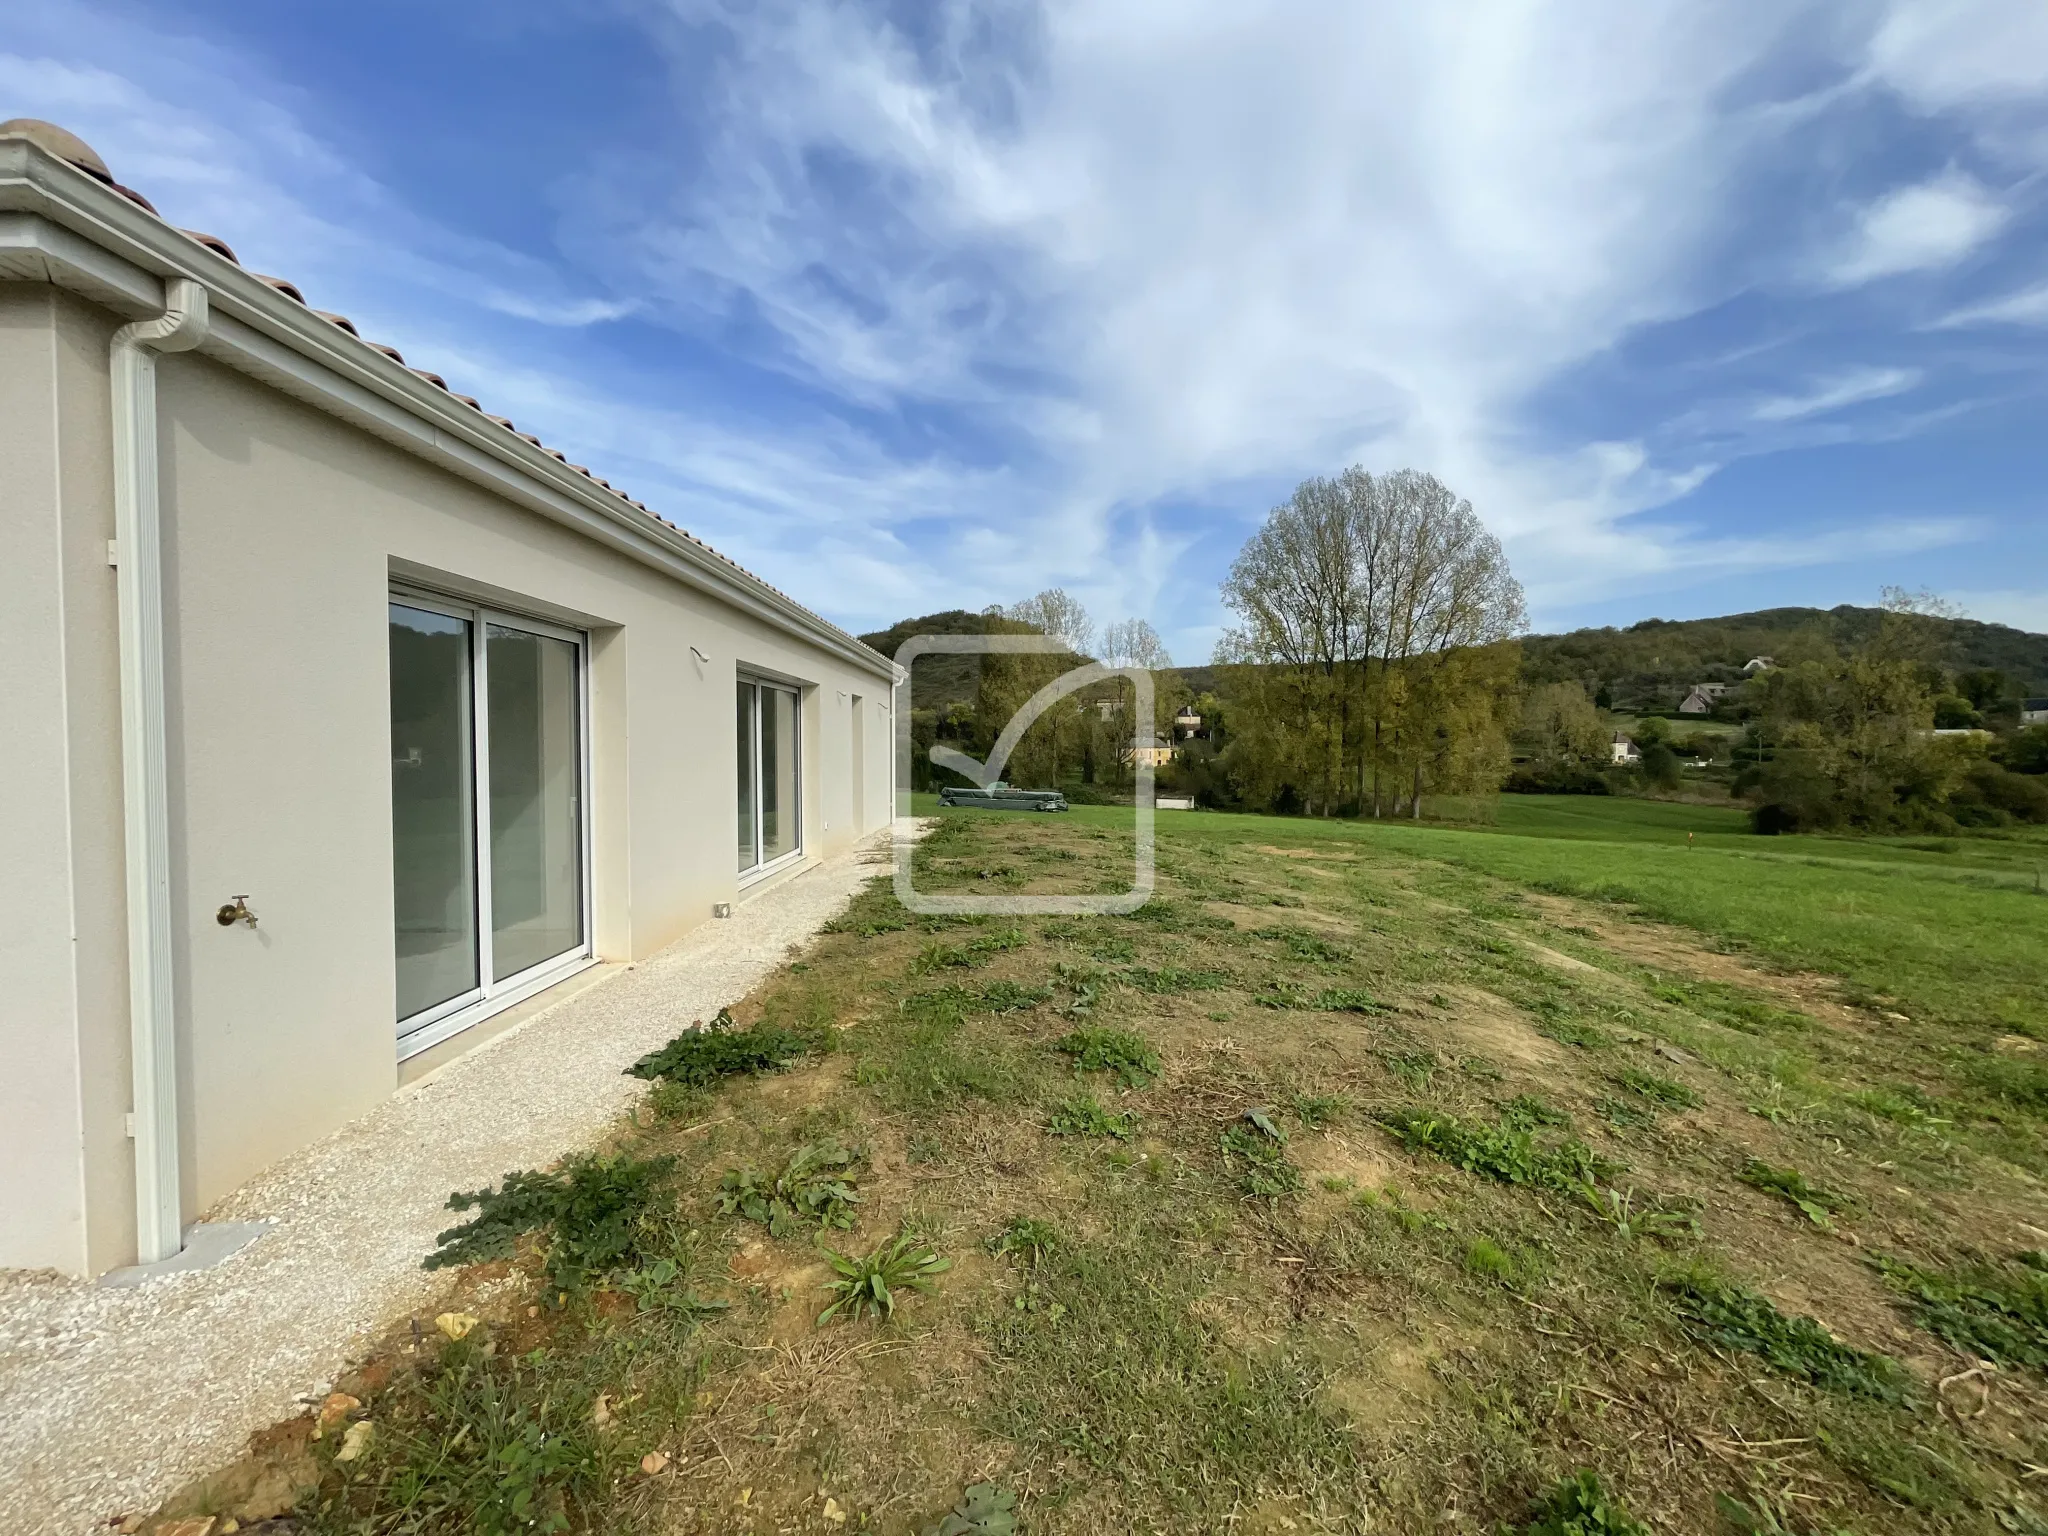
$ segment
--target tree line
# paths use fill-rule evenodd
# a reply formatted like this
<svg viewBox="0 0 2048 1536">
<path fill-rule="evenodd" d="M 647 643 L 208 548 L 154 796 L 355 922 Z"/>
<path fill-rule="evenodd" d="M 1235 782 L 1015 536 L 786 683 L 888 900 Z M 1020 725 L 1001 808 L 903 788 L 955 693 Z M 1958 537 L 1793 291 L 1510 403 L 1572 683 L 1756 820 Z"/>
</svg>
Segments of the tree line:
<svg viewBox="0 0 2048 1536">
<path fill-rule="evenodd" d="M 1136 743 L 1173 748 L 1159 785 L 1219 807 L 1317 816 L 1421 817 L 1430 801 L 1502 791 L 1669 793 L 1717 782 L 1750 809 L 1757 831 L 1946 829 L 2048 819 L 2048 725 L 2020 729 L 2018 680 L 1994 668 L 1956 665 L 1959 633 L 1978 651 L 1993 641 L 2024 662 L 2031 637 L 1965 621 L 1930 596 L 1889 590 L 1879 609 L 1796 610 L 1556 637 L 1527 637 L 1525 598 L 1498 541 L 1466 502 L 1432 475 L 1409 469 L 1378 476 L 1359 467 L 1305 481 L 1264 519 L 1234 560 L 1220 593 L 1233 621 L 1219 641 L 1201 694 L 1189 698 L 1156 631 L 1136 617 L 1097 627 L 1078 600 L 1059 588 L 976 615 L 957 612 L 902 624 L 1057 636 L 1061 653 L 942 658 L 950 695 L 912 710 L 914 788 L 947 780 L 928 763 L 928 746 L 946 740 L 982 758 L 1023 703 L 1083 657 L 1156 672 L 1154 717 L 1139 721 L 1128 683 L 1108 680 L 1059 698 L 1023 737 L 1007 768 L 1012 782 L 1060 786 L 1080 800 L 1128 795 Z M 1708 723 L 1621 716 L 1596 660 L 1603 650 L 1625 658 L 1636 675 L 1687 676 L 1709 666 L 1727 688 Z M 1753 677 L 1733 656 L 1767 637 L 1775 656 Z M 1199 717 L 1194 740 L 1178 741 L 1172 717 L 1187 708 Z M 1624 719 L 1628 762 L 1617 762 L 1614 744 Z"/>
</svg>

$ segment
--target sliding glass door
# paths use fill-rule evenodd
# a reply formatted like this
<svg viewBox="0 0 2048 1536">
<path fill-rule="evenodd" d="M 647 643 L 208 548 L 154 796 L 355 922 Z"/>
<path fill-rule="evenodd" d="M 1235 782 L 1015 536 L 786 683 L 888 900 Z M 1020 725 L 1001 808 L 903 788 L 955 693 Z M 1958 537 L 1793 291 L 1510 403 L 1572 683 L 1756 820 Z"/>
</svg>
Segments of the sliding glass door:
<svg viewBox="0 0 2048 1536">
<path fill-rule="evenodd" d="M 763 681 L 742 680 L 737 683 L 736 726 L 738 741 L 738 862 L 741 873 L 758 870 L 801 852 L 799 700 L 796 690 Z"/>
<path fill-rule="evenodd" d="M 443 1037 L 588 950 L 583 701 L 584 637 L 523 618 L 406 595 L 390 604 L 396 1015 L 402 1054 Z"/>
</svg>

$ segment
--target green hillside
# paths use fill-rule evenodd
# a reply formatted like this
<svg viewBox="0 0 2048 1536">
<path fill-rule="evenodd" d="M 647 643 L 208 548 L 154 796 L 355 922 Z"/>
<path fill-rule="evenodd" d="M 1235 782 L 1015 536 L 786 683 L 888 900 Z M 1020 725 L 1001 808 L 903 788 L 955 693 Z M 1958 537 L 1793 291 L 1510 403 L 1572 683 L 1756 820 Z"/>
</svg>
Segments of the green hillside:
<svg viewBox="0 0 2048 1536">
<path fill-rule="evenodd" d="M 1831 609 L 1788 607 L 1683 622 L 1651 618 L 1624 628 L 1592 628 L 1523 638 L 1523 677 L 1529 686 L 1576 680 L 1620 710 L 1673 708 L 1695 682 L 1740 682 L 1745 662 L 1764 655 L 1783 665 L 1824 648 L 1848 649 L 1867 639 L 1880 623 L 1880 609 L 1844 605 Z M 1989 669 L 2006 675 L 2015 693 L 2048 697 L 2048 636 L 1969 619 L 1929 620 L 1948 636 L 1947 664 L 1955 670 Z M 915 691 L 919 708 L 972 700 L 979 672 L 974 656 L 940 656 L 918 663 Z M 888 656 L 914 634 L 987 634 L 988 616 L 956 609 L 901 621 L 886 629 L 859 637 Z M 1200 665 L 1175 668 L 1173 681 L 1160 684 L 1177 697 L 1192 698 L 1219 687 L 1218 669 Z"/>
<path fill-rule="evenodd" d="M 1524 678 L 1531 685 L 1577 680 L 1596 694 L 1606 689 L 1615 708 L 1670 708 L 1695 683 L 1740 681 L 1742 666 L 1753 657 L 1767 656 L 1782 665 L 1824 648 L 1848 649 L 1867 639 L 1878 627 L 1882 610 L 1844 605 L 1827 610 L 1794 606 L 1687 622 L 1649 619 L 1620 630 L 1612 627 L 1524 637 Z M 2048 636 L 1968 619 L 1930 621 L 1947 636 L 1946 663 L 1955 670 L 1988 669 L 2004 673 L 2018 693 L 2048 695 Z"/>
<path fill-rule="evenodd" d="M 914 708 L 923 709 L 971 701 L 975 696 L 980 675 L 978 657 L 971 655 L 933 655 L 916 662 L 912 681 Z M 862 643 L 892 658 L 904 642 L 916 635 L 990 634 L 990 615 L 955 609 L 899 621 L 887 629 L 858 636 Z"/>
</svg>

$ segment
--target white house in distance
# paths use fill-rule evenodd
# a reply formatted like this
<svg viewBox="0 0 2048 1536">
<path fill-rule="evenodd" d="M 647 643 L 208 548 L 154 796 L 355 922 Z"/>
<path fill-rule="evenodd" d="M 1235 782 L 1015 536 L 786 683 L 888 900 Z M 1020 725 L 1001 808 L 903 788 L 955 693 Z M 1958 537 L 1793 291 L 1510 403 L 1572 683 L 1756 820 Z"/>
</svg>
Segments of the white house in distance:
<svg viewBox="0 0 2048 1536">
<path fill-rule="evenodd" d="M 1641 754 L 1635 742 L 1624 732 L 1617 731 L 1612 734 L 1611 745 L 1611 764 L 1622 765 L 1640 761 Z"/>
<path fill-rule="evenodd" d="M 225 1193 L 606 963 L 632 961 L 884 823 L 891 813 L 893 664 L 586 470 L 305 301 L 291 282 L 245 271 L 223 240 L 170 227 L 77 139 L 48 124 L 0 124 L 0 688 L 9 702 L 9 741 L 0 761 L 0 1169 L 0 1265 L 89 1274 L 177 1253 L 184 1224 Z"/>
<path fill-rule="evenodd" d="M 2023 726 L 2048 724 L 2048 698 L 2029 698 L 2022 701 L 2020 719 Z"/>
</svg>

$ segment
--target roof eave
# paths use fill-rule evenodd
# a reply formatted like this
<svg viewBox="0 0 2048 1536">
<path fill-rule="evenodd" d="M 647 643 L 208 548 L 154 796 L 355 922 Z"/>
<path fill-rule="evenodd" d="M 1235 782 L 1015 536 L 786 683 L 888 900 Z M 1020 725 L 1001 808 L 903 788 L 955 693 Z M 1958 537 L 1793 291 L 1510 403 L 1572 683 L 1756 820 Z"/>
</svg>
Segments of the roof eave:
<svg viewBox="0 0 2048 1536">
<path fill-rule="evenodd" d="M 288 391 L 460 472 L 790 633 L 893 682 L 895 663 L 656 516 L 638 508 L 321 317 L 112 190 L 24 139 L 0 139 L 0 279 L 53 282 L 129 318 L 160 313 L 165 277 L 187 277 L 205 285 L 216 322 L 204 352 L 275 385 L 298 384 Z M 291 368 L 286 357 L 314 366 Z"/>
</svg>

